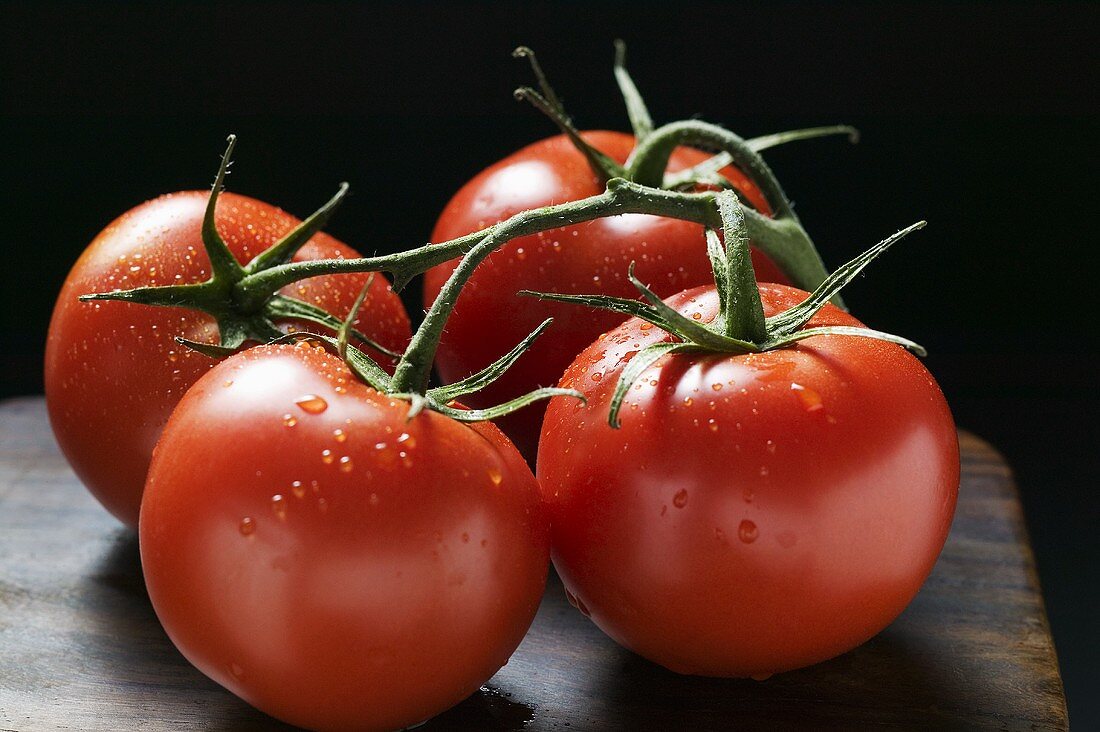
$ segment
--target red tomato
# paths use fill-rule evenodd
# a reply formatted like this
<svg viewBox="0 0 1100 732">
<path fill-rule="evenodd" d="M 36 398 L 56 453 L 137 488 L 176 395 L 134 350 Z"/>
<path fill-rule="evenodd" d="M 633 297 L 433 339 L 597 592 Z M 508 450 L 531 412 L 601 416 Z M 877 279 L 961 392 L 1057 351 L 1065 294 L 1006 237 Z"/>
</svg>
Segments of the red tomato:
<svg viewBox="0 0 1100 732">
<path fill-rule="evenodd" d="M 504 354 L 546 318 L 555 317 L 554 324 L 505 376 L 468 401 L 477 408 L 496 404 L 538 387 L 555 384 L 572 359 L 599 335 L 623 321 L 623 315 L 515 296 L 519 289 L 632 297 L 637 293 L 624 276 L 630 263 L 636 261 L 636 274 L 662 297 L 713 280 L 701 225 L 657 216 L 626 214 L 515 239 L 481 264 L 462 292 L 436 355 L 436 368 L 446 384 L 458 380 Z M 444 208 L 431 239 L 440 243 L 484 228 L 524 210 L 599 195 L 604 189 L 581 154 L 563 135 L 536 142 L 491 166 L 467 183 Z M 525 454 L 533 455 L 545 406 L 541 402 L 497 422 Z M 584 132 L 587 141 L 621 163 L 633 149 L 634 137 L 620 132 Z M 424 303 L 429 307 L 459 260 L 437 266 L 425 274 Z M 731 167 L 721 171 L 761 211 L 771 211 L 759 190 L 743 173 Z M 681 147 L 672 155 L 668 171 L 676 173 L 709 157 L 701 151 Z M 759 280 L 787 282 L 774 263 L 754 250 L 752 259 Z"/>
<path fill-rule="evenodd" d="M 169 636 L 184 655 L 205 674 L 261 710 L 290 723 L 318 730 L 390 730 L 416 724 L 456 704 L 492 676 L 519 645 L 538 607 L 549 563 L 548 527 L 535 478 L 512 444 L 490 423 L 467 425 L 427 410 L 408 421 L 408 406 L 357 382 L 340 359 L 319 348 L 300 343 L 257 347 L 228 358 L 199 380 L 180 401 L 157 446 L 142 505 L 139 535 L 144 573 L 152 603 Z"/>
<path fill-rule="evenodd" d="M 818 336 L 788 348 L 752 355 L 673 355 L 656 361 L 631 388 L 621 411 L 621 430 L 607 426 L 608 403 L 621 371 L 639 349 L 671 336 L 633 318 L 590 345 L 567 370 L 561 384 L 586 393 L 587 408 L 563 398 L 551 401 L 540 440 L 537 471 L 551 514 L 553 560 L 576 605 L 612 638 L 643 656 L 677 672 L 718 676 L 761 676 L 810 665 L 848 651 L 878 633 L 907 606 L 931 570 L 944 543 L 954 511 L 960 477 L 956 429 L 939 387 L 918 360 L 896 345 L 851 336 Z M 718 312 L 715 289 L 702 286 L 666 300 L 681 313 L 707 322 Z M 803 300 L 804 292 L 778 284 L 759 287 L 767 316 L 783 311 Z M 862 325 L 829 304 L 808 325 Z"/>
<path fill-rule="evenodd" d="M 100 233 L 77 261 L 62 288 L 50 323 L 45 360 L 45 385 L 51 423 L 62 450 L 84 484 L 109 511 L 129 526 L 136 526 L 141 495 L 152 450 L 169 415 L 187 388 L 215 364 L 211 359 L 175 344 L 176 335 L 199 341 L 216 342 L 218 332 L 212 318 L 200 312 L 111 301 L 79 302 L 78 295 L 149 285 L 182 284 L 203 281 L 208 275 L 208 261 L 199 236 L 209 192 L 192 191 L 162 196 L 128 211 Z M 222 193 L 216 211 L 216 227 L 240 262 L 246 262 L 290 231 L 300 220 L 266 203 L 231 193 Z M 377 278 L 359 320 L 359 330 L 391 349 L 402 349 L 409 338 L 409 320 L 400 302 L 383 278 Z M 343 319 L 368 275 L 314 278 L 286 288 L 284 294 L 307 300 Z M 295 260 L 359 256 L 350 248 L 322 232 L 311 239 L 295 256 Z"/>
</svg>

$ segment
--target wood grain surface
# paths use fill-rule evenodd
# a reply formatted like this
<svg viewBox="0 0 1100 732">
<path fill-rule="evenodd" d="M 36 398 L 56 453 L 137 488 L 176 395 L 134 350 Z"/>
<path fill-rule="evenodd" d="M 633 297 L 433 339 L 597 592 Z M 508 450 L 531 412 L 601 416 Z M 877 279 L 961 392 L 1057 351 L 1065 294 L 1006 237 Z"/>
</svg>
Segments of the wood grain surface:
<svg viewBox="0 0 1100 732">
<path fill-rule="evenodd" d="M 990 446 L 965 432 L 962 436 L 963 476 L 958 512 L 945 551 L 919 596 L 895 623 L 865 645 L 832 661 L 760 682 L 677 676 L 622 649 L 567 604 L 560 583 L 552 576 L 534 626 L 510 662 L 475 695 L 420 730 L 530 730 L 925 729 L 1067 730 L 1063 690 L 1020 507 L 1009 468 Z M 80 485 L 55 447 L 40 397 L 0 403 L 0 730 L 289 730 L 251 708 L 194 670 L 176 651 L 160 628 L 144 591 L 136 538 L 108 515 Z"/>
</svg>

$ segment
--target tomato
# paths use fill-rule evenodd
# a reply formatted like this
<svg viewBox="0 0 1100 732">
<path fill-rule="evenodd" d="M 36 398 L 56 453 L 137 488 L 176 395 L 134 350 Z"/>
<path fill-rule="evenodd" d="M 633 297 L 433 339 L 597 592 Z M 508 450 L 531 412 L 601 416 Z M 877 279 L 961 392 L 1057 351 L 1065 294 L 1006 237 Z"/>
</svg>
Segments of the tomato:
<svg viewBox="0 0 1100 732">
<path fill-rule="evenodd" d="M 575 604 L 612 638 L 643 656 L 679 673 L 721 676 L 763 676 L 824 661 L 859 645 L 888 625 L 914 597 L 942 549 L 953 515 L 960 478 L 956 429 L 940 389 L 919 361 L 896 344 L 838 334 L 810 337 L 791 347 L 750 355 L 668 355 L 652 364 L 631 387 L 621 412 L 621 429 L 608 427 L 608 403 L 620 373 L 639 350 L 672 336 L 633 318 L 590 345 L 569 367 L 560 384 L 586 393 L 587 409 L 570 400 L 552 400 L 541 435 L 537 472 L 551 515 L 553 560 Z M 719 308 L 714 286 L 689 290 L 665 300 L 681 314 L 709 323 Z M 801 290 L 767 283 L 759 288 L 767 316 L 787 310 L 806 297 Z M 827 304 L 807 325 L 862 326 L 856 319 Z"/>
<path fill-rule="evenodd" d="M 79 295 L 158 284 L 184 284 L 205 280 L 209 265 L 199 234 L 209 192 L 192 191 L 162 196 L 130 210 L 102 231 L 80 257 L 62 287 L 49 328 L 45 364 L 45 386 L 50 419 L 61 449 L 84 484 L 110 512 L 128 525 L 135 526 L 151 452 L 170 413 L 187 388 L 215 364 L 210 358 L 177 345 L 175 336 L 215 343 L 218 337 L 213 318 L 196 311 L 110 301 L 79 302 Z M 241 263 L 260 253 L 299 223 L 298 219 L 264 202 L 223 192 L 216 208 L 216 227 Z M 359 329 L 386 347 L 400 350 L 409 339 L 409 320 L 398 298 L 379 276 L 359 319 Z M 368 275 L 314 278 L 286 288 L 284 294 L 309 301 L 343 319 Z M 350 248 L 324 233 L 316 235 L 297 253 L 295 260 L 359 256 Z"/>
<path fill-rule="evenodd" d="M 632 296 L 636 294 L 624 275 L 630 262 L 637 261 L 636 274 L 662 297 L 713 280 L 701 225 L 657 216 L 626 214 L 514 239 L 480 265 L 462 292 L 438 351 L 436 367 L 444 383 L 458 380 L 502 355 L 549 316 L 555 318 L 554 324 L 508 374 L 470 400 L 471 406 L 483 407 L 556 382 L 573 358 L 599 335 L 624 320 L 621 315 L 515 296 L 517 290 Z M 563 135 L 532 144 L 484 170 L 464 186 L 445 207 L 432 233 L 433 242 L 442 242 L 479 230 L 524 210 L 593 196 L 604 190 L 583 156 Z M 498 422 L 522 451 L 533 456 L 544 408 L 542 404 L 522 410 Z M 620 132 L 585 132 L 585 139 L 618 162 L 624 162 L 633 147 L 634 137 Z M 424 306 L 429 306 L 456 265 L 457 259 L 427 271 L 424 286 Z M 770 212 L 760 191 L 743 173 L 731 167 L 722 171 L 755 207 Z M 674 173 L 703 161 L 708 154 L 684 147 L 673 154 L 668 170 Z M 788 282 L 772 262 L 754 250 L 753 263 L 759 280 Z"/>
<path fill-rule="evenodd" d="M 490 423 L 463 424 L 429 410 L 407 420 L 409 404 L 384 395 L 357 381 L 338 357 L 301 342 L 257 347 L 228 358 L 200 379 L 180 401 L 156 449 L 142 505 L 139 534 L 142 563 L 150 597 L 165 630 L 182 653 L 205 674 L 258 708 L 282 720 L 313 729 L 392 730 L 420 722 L 467 697 L 502 666 L 521 641 L 538 607 L 549 564 L 549 530 L 534 475 L 510 442 Z"/>
</svg>

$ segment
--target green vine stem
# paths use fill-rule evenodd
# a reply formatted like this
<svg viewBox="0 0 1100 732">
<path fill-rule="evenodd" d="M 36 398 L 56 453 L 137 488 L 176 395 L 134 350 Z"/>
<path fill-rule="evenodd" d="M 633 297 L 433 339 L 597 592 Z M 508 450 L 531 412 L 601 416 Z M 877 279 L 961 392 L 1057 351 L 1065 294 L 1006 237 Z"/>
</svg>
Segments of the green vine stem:
<svg viewBox="0 0 1100 732">
<path fill-rule="evenodd" d="M 805 327 L 817 312 L 870 263 L 906 235 L 925 226 L 923 220 L 896 233 L 837 269 L 798 305 L 770 318 L 765 317 L 758 287 L 752 268 L 746 265 L 748 250 L 743 209 L 731 191 L 718 193 L 713 202 L 724 235 L 721 240 L 713 229 L 707 230 L 708 246 L 719 304 L 719 312 L 712 322 L 705 324 L 684 316 L 664 302 L 634 275 L 632 263 L 628 273 L 629 279 L 642 297 L 642 301 L 602 295 L 579 295 L 522 291 L 518 294 L 560 302 L 577 304 L 629 315 L 645 320 L 670 334 L 675 340 L 655 343 L 641 350 L 621 374 L 612 397 L 608 418 L 610 426 L 618 428 L 620 407 L 630 387 L 652 363 L 667 354 L 689 352 L 744 354 L 786 348 L 805 338 L 826 335 L 842 335 L 869 338 L 897 344 L 920 356 L 926 355 L 923 347 L 903 337 L 867 328 L 847 326 Z"/>
<path fill-rule="evenodd" d="M 685 120 L 663 125 L 636 146 L 628 162 L 626 175 L 629 179 L 642 185 L 657 187 L 662 186 L 669 159 L 673 151 L 679 146 L 691 146 L 717 150 L 728 154 L 734 164 L 749 176 L 760 189 L 777 218 L 796 218 L 790 203 L 771 169 L 756 150 L 738 135 L 717 125 L 696 120 Z"/>
<path fill-rule="evenodd" d="M 756 153 L 793 142 L 842 135 L 852 144 L 858 143 L 860 136 L 858 129 L 849 125 L 831 125 L 780 132 L 747 139 L 746 144 Z M 733 158 L 728 152 L 721 152 L 696 165 L 674 174 L 665 174 L 663 188 L 675 189 L 700 183 L 728 183 L 717 176 L 720 170 L 734 163 Z"/>
<path fill-rule="evenodd" d="M 648 214 L 686 220 L 719 230 L 722 224 L 715 205 L 716 192 L 689 193 L 652 188 L 615 177 L 608 182 L 605 192 L 585 199 L 524 211 L 485 229 L 442 243 L 430 244 L 390 255 L 340 260 L 312 260 L 274 264 L 258 271 L 246 265 L 244 274 L 227 287 L 220 282 L 215 291 L 210 282 L 176 287 L 151 287 L 87 295 L 83 299 L 122 300 L 153 305 L 171 305 L 196 308 L 221 315 L 219 322 L 231 311 L 239 319 L 266 320 L 292 312 L 295 317 L 312 316 L 314 321 L 335 329 L 340 322 L 303 302 L 277 295 L 280 289 L 309 277 L 362 272 L 388 272 L 392 277 L 394 290 L 399 290 L 417 275 L 434 266 L 464 256 L 488 240 L 495 249 L 515 238 L 603 217 L 629 213 Z M 810 291 L 826 277 L 819 257 L 797 221 L 769 218 L 739 204 L 744 218 L 744 229 L 753 244 L 775 260 L 791 276 L 796 285 Z M 494 249 L 481 246 L 482 258 Z"/>
<path fill-rule="evenodd" d="M 714 223 L 713 192 L 685 193 L 641 186 L 619 178 L 609 180 L 604 193 L 579 200 L 520 212 L 492 226 L 446 242 L 426 245 L 394 254 L 356 259 L 301 261 L 274 267 L 246 278 L 237 287 L 237 300 L 247 306 L 256 306 L 278 290 L 301 279 L 326 274 L 378 271 L 390 273 L 395 290 L 400 290 L 415 276 L 437 265 L 465 255 L 491 234 L 500 246 L 511 239 L 599 218 L 628 213 L 651 214 L 706 224 Z"/>
</svg>

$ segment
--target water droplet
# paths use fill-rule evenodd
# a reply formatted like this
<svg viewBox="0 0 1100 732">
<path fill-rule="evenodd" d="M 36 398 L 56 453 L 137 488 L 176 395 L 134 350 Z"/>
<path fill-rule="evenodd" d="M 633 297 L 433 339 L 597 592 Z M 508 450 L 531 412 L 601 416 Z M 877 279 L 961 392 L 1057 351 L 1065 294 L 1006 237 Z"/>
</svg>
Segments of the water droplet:
<svg viewBox="0 0 1100 732">
<path fill-rule="evenodd" d="M 686 505 L 688 498 L 688 493 L 685 488 L 676 492 L 673 498 L 673 505 L 677 508 L 682 508 Z"/>
<path fill-rule="evenodd" d="M 596 372 L 592 374 L 590 378 L 594 381 L 599 381 L 603 378 L 603 373 L 601 372 Z"/>
<path fill-rule="evenodd" d="M 651 330 L 654 326 L 650 323 L 646 322 L 642 324 L 641 324 L 639 328 L 642 331 L 647 331 Z"/>
<path fill-rule="evenodd" d="M 375 449 L 380 451 L 386 449 L 387 445 L 385 442 L 377 442 L 374 447 Z"/>
<path fill-rule="evenodd" d="M 332 464 L 335 459 L 330 449 L 323 449 L 321 455 L 321 459 L 324 464 Z"/>
<path fill-rule="evenodd" d="M 375 506 L 379 504 L 380 499 L 376 493 L 371 493 L 368 500 L 370 505 Z"/>
<path fill-rule="evenodd" d="M 333 437 L 338 443 L 342 443 L 346 442 L 347 438 L 347 434 L 341 429 L 338 428 L 333 431 Z"/>
<path fill-rule="evenodd" d="M 232 380 L 226 380 L 223 384 L 223 388 L 227 388 L 233 385 L 234 381 Z"/>
<path fill-rule="evenodd" d="M 692 314 L 692 318 L 695 320 L 699 320 L 702 318 L 702 314 L 698 312 Z"/>
<path fill-rule="evenodd" d="M 717 391 L 721 391 L 723 389 L 723 385 L 720 383 L 715 383 L 713 384 L 712 385 L 712 389 L 717 392 Z"/>
<path fill-rule="evenodd" d="M 801 402 L 804 408 L 808 412 L 814 412 L 825 408 L 820 394 L 814 390 L 810 388 L 797 383 L 792 383 L 790 388 L 794 392 Z"/>
<path fill-rule="evenodd" d="M 739 539 L 745 543 L 752 543 L 758 538 L 759 532 L 755 523 L 748 519 L 740 521 L 738 532 Z"/>
<path fill-rule="evenodd" d="M 462 542 L 464 543 L 468 543 L 470 539 L 470 537 L 468 533 L 467 532 L 463 532 L 461 536 Z"/>
<path fill-rule="evenodd" d="M 285 520 L 287 508 L 285 497 L 279 493 L 272 496 L 272 508 L 276 516 L 281 520 Z"/>
<path fill-rule="evenodd" d="M 241 535 L 248 536 L 254 533 L 256 527 L 253 519 L 249 517 L 245 517 L 241 519 L 239 526 L 239 531 Z"/>
<path fill-rule="evenodd" d="M 689 406 L 693 404 L 693 398 L 689 396 L 683 399 L 683 403 L 685 406 Z"/>
<path fill-rule="evenodd" d="M 297 418 L 289 413 L 285 413 L 282 418 L 283 422 L 286 427 L 294 427 L 297 423 Z"/>
<path fill-rule="evenodd" d="M 762 477 L 768 477 L 770 473 L 769 467 L 765 466 L 761 466 L 759 470 L 759 475 Z"/>
<path fill-rule="evenodd" d="M 754 491 L 750 487 L 745 487 L 742 491 L 742 496 L 743 500 L 747 503 L 752 503 L 755 497 Z"/>
<path fill-rule="evenodd" d="M 502 484 L 503 476 L 500 470 L 494 467 L 487 469 L 487 474 L 490 480 L 494 486 L 498 486 Z"/>
<path fill-rule="evenodd" d="M 339 461 L 339 468 L 341 472 L 348 473 L 352 472 L 354 466 L 352 460 L 350 456 L 342 456 Z"/>
<path fill-rule="evenodd" d="M 306 491 L 304 486 L 301 481 L 295 481 L 291 482 L 291 492 L 295 497 L 300 499 L 304 497 Z"/>
<path fill-rule="evenodd" d="M 769 453 L 774 454 L 776 453 L 777 447 L 774 441 L 769 439 L 766 443 L 766 448 Z"/>
<path fill-rule="evenodd" d="M 326 513 L 328 508 L 328 501 L 322 497 L 317 499 L 317 508 L 320 513 Z"/>
<path fill-rule="evenodd" d="M 408 433 L 402 433 L 397 439 L 397 443 L 404 445 L 405 447 L 410 449 L 415 447 L 416 443 L 415 438 Z"/>
<path fill-rule="evenodd" d="M 716 432 L 720 429 L 715 419 L 712 418 L 708 420 L 708 427 L 712 432 Z"/>
<path fill-rule="evenodd" d="M 296 405 L 309 414 L 319 414 L 325 411 L 328 406 L 327 402 L 319 396 L 311 394 L 307 394 L 294 401 Z"/>
</svg>

